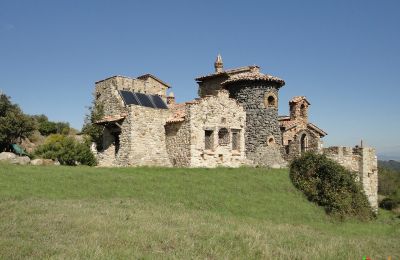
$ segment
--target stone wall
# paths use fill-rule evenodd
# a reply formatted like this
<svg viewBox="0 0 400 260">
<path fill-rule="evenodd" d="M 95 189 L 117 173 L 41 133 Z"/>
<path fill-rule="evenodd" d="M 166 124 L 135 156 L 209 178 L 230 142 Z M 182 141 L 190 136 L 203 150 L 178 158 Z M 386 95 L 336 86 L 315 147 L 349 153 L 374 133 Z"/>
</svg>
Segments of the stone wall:
<svg viewBox="0 0 400 260">
<path fill-rule="evenodd" d="M 94 96 L 95 98 L 95 102 L 103 104 L 104 111 L 104 115 L 107 116 L 113 115 L 120 114 L 128 110 L 124 107 L 124 103 L 118 92 L 116 83 L 118 83 L 116 78 L 112 78 L 107 80 L 101 81 L 96 83 Z"/>
<path fill-rule="evenodd" d="M 351 171 L 358 173 L 358 179 L 361 183 L 364 191 L 372 208 L 377 212 L 378 206 L 378 178 L 377 157 L 374 148 L 366 147 L 360 148 L 362 147 L 349 148 L 351 147 L 330 147 L 323 149 L 323 153 L 343 166 Z"/>
<path fill-rule="evenodd" d="M 244 109 L 233 99 L 229 99 L 229 93 L 223 90 L 218 92 L 216 96 L 208 96 L 199 100 L 196 104 L 189 104 L 188 117 L 190 123 L 191 135 L 191 167 L 213 167 L 220 166 L 239 167 L 245 163 L 245 146 L 244 139 L 246 115 Z M 212 130 L 213 145 L 212 149 L 205 149 L 205 130 Z M 239 150 L 232 150 L 232 131 L 237 131 L 239 138 Z M 219 130 L 224 129 L 228 130 L 226 143 L 222 143 L 219 137 Z"/>
<path fill-rule="evenodd" d="M 190 167 L 190 157 L 191 159 L 190 146 L 191 142 L 190 137 L 191 136 L 190 129 L 190 123 L 186 120 L 182 122 L 177 122 L 167 123 L 165 127 L 166 131 L 166 145 L 169 158 L 172 166 L 185 167 Z"/>
<path fill-rule="evenodd" d="M 200 82 L 199 83 L 198 93 L 199 97 L 204 97 L 208 95 L 217 95 L 218 91 L 221 90 L 221 83 L 229 78 L 229 76 L 225 74 L 226 75 L 223 74 L 219 76 L 214 78 L 207 79 L 206 81 Z"/>
<path fill-rule="evenodd" d="M 166 134 L 164 126 L 165 126 L 167 119 L 170 115 L 170 111 L 166 109 L 156 109 L 138 106 L 131 106 L 128 117 L 130 121 L 130 130 L 127 134 L 129 135 L 126 140 L 129 150 L 127 157 L 122 165 L 127 166 L 171 166 L 166 147 Z M 121 140 L 121 148 L 122 146 L 122 138 Z"/>
<path fill-rule="evenodd" d="M 135 92 L 143 93 L 147 94 L 160 95 L 166 102 L 166 96 L 167 98 L 166 91 L 169 88 L 155 80 L 150 77 L 144 79 L 140 79 L 132 78 L 121 76 L 115 76 L 96 82 L 96 91 L 95 96 L 102 95 L 108 90 L 106 89 L 111 89 L 118 94 L 117 90 L 127 90 Z"/>
<path fill-rule="evenodd" d="M 307 137 L 307 143 L 305 151 L 311 151 L 316 153 L 320 153 L 321 149 L 321 141 L 319 135 L 311 130 L 300 126 L 301 127 L 297 127 L 292 131 L 288 131 L 283 134 L 283 137 L 287 145 L 285 145 L 284 158 L 289 161 L 301 155 L 301 137 L 305 134 Z M 296 129 L 300 128 L 300 130 Z"/>
<path fill-rule="evenodd" d="M 267 149 L 259 148 L 269 146 L 268 141 L 272 136 L 276 145 L 281 146 L 282 144 L 282 137 L 278 120 L 278 111 L 277 107 L 268 107 L 265 103 L 265 98 L 266 94 L 273 93 L 277 98 L 279 87 L 272 82 L 244 81 L 246 82 L 238 82 L 228 87 L 230 93 L 230 97 L 236 99 L 244 108 L 246 112 L 246 130 L 245 135 L 246 151 L 247 157 L 251 160 L 256 161 L 264 165 L 269 165 L 267 157 L 270 153 L 263 154 L 262 151 Z M 264 157 L 266 161 L 261 163 Z"/>
</svg>

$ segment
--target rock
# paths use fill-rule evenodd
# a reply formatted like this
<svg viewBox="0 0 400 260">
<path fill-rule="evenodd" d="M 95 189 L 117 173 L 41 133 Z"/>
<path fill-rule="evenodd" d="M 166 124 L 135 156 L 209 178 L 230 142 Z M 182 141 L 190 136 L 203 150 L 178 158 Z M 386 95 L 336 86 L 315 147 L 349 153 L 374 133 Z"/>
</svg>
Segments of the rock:
<svg viewBox="0 0 400 260">
<path fill-rule="evenodd" d="M 17 157 L 9 161 L 11 162 L 9 163 L 21 165 L 25 165 L 29 164 L 31 160 L 30 159 L 28 156 L 24 156 L 20 157 Z"/>
<path fill-rule="evenodd" d="M 56 165 L 54 161 L 50 159 L 42 159 L 43 161 L 43 165 L 47 165 L 45 166 L 52 165 Z"/>
<path fill-rule="evenodd" d="M 56 165 L 55 164 L 55 162 L 53 160 L 49 159 L 35 159 L 30 162 L 31 165 L 40 166 Z"/>
<path fill-rule="evenodd" d="M 3 152 L 1 153 L 0 154 L 0 161 L 9 161 L 16 158 L 18 156 L 13 153 L 7 152 Z"/>
</svg>

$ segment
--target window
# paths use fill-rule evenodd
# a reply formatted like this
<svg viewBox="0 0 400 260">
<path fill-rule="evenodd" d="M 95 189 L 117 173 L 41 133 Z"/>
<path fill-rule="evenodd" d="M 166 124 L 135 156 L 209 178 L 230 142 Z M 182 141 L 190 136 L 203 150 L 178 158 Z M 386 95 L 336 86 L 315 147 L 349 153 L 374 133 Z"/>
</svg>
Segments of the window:
<svg viewBox="0 0 400 260">
<path fill-rule="evenodd" d="M 228 129 L 224 128 L 221 128 L 218 133 L 218 144 L 221 145 L 228 145 L 229 143 L 229 134 Z"/>
<path fill-rule="evenodd" d="M 117 155 L 119 151 L 120 147 L 120 132 L 114 132 L 116 133 L 112 133 L 114 139 L 113 141 L 115 148 L 115 155 Z"/>
<path fill-rule="evenodd" d="M 240 130 L 232 130 L 232 150 L 234 150 L 239 151 L 240 149 Z"/>
<path fill-rule="evenodd" d="M 268 139 L 268 146 L 271 146 L 275 144 L 275 141 L 273 136 L 270 136 Z"/>
<path fill-rule="evenodd" d="M 300 113 L 301 117 L 306 117 L 307 115 L 306 107 L 303 103 L 300 107 Z"/>
<path fill-rule="evenodd" d="M 267 100 L 268 102 L 268 106 L 275 106 L 275 98 L 273 96 L 269 96 Z"/>
<path fill-rule="evenodd" d="M 300 148 L 301 154 L 302 154 L 308 150 L 308 138 L 306 134 L 304 134 L 301 136 L 300 143 Z"/>
<path fill-rule="evenodd" d="M 276 93 L 270 92 L 269 92 L 265 94 L 264 103 L 265 108 L 276 108 L 277 106 L 277 98 L 275 94 Z"/>
<path fill-rule="evenodd" d="M 213 144 L 213 131 L 211 130 L 205 130 L 205 149 L 208 150 L 212 150 L 214 145 Z"/>
</svg>

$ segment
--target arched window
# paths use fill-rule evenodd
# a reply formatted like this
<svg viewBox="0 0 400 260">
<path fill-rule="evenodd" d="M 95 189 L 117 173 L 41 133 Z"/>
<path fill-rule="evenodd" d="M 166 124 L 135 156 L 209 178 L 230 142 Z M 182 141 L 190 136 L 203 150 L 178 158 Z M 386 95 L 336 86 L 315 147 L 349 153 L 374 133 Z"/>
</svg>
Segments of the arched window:
<svg viewBox="0 0 400 260">
<path fill-rule="evenodd" d="M 275 106 L 275 104 L 276 102 L 274 97 L 273 96 L 269 96 L 267 100 L 268 100 L 268 106 Z"/>
<path fill-rule="evenodd" d="M 264 100 L 264 104 L 266 108 L 276 108 L 277 106 L 277 99 L 276 95 L 272 92 L 267 92 L 269 93 L 266 93 Z"/>
<path fill-rule="evenodd" d="M 269 147 L 270 146 L 271 146 L 275 144 L 275 141 L 273 136 L 269 136 L 271 137 L 268 137 L 267 142 Z"/>
<path fill-rule="evenodd" d="M 308 147 L 308 138 L 306 134 L 302 134 L 300 140 L 300 148 L 301 154 L 302 154 L 307 151 Z"/>
<path fill-rule="evenodd" d="M 306 107 L 303 103 L 300 107 L 300 116 L 302 117 L 306 117 L 307 115 Z"/>
</svg>

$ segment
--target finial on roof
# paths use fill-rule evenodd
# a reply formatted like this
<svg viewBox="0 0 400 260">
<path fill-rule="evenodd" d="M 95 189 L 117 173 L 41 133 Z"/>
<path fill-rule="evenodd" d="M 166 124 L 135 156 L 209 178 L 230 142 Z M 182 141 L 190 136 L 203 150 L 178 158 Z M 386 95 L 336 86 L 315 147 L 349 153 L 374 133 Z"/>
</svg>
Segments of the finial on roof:
<svg viewBox="0 0 400 260">
<path fill-rule="evenodd" d="M 220 54 L 218 54 L 216 60 L 214 64 L 215 70 L 215 72 L 222 72 L 223 70 L 223 63 L 222 58 Z"/>
</svg>

